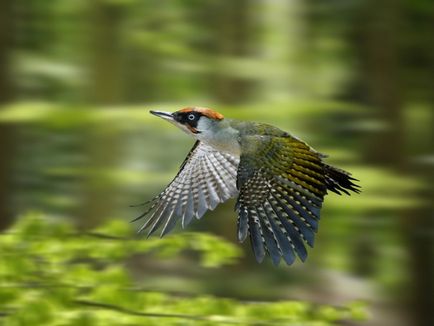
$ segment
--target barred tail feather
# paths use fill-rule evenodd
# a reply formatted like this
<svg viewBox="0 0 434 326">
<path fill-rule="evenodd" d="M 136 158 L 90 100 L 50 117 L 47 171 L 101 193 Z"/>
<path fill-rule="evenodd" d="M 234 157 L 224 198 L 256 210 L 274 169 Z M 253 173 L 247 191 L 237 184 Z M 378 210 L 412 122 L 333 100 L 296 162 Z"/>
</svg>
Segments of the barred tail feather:
<svg viewBox="0 0 434 326">
<path fill-rule="evenodd" d="M 360 186 L 354 183 L 356 181 L 360 181 L 350 176 L 352 175 L 345 171 L 335 167 L 328 165 L 324 165 L 325 173 L 325 177 L 326 185 L 327 189 L 340 195 L 343 193 L 350 195 L 350 191 L 356 193 L 360 193 Z"/>
</svg>

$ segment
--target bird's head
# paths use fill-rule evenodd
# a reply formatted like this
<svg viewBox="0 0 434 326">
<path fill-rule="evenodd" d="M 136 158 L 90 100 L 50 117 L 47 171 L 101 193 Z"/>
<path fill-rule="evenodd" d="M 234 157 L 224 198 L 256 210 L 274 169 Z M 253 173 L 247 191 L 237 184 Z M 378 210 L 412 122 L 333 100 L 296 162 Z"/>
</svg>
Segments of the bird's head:
<svg viewBox="0 0 434 326">
<path fill-rule="evenodd" d="M 218 123 L 224 119 L 223 115 L 208 108 L 196 107 L 187 107 L 172 113 L 157 111 L 150 111 L 151 114 L 155 115 L 164 119 L 173 124 L 188 134 L 197 137 L 199 134 L 208 132 L 215 127 Z"/>
</svg>

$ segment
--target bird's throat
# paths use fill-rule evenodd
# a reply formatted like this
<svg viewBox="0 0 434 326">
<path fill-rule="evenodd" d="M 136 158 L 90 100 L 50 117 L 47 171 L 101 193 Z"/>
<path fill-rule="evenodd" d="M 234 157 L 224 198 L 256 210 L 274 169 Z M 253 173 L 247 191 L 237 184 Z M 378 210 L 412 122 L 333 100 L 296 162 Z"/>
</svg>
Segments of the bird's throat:
<svg viewBox="0 0 434 326">
<path fill-rule="evenodd" d="M 219 151 L 233 155 L 236 157 L 240 157 L 241 148 L 238 139 L 238 131 L 230 127 L 218 130 L 205 130 L 195 135 L 195 138 L 201 141 Z"/>
</svg>

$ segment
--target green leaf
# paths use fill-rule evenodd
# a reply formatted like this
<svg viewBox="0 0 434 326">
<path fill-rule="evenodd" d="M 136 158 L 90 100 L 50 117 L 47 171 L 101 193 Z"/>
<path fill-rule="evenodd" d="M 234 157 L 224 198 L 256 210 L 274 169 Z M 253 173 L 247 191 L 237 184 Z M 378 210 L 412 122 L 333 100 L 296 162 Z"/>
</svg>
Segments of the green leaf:
<svg viewBox="0 0 434 326">
<path fill-rule="evenodd" d="M 129 237 L 132 235 L 132 231 L 131 224 L 126 222 L 126 221 L 114 219 L 108 221 L 102 226 L 95 229 L 96 234 L 97 233 L 101 233 L 106 235 L 110 235 L 116 237 Z"/>
<path fill-rule="evenodd" d="M 369 319 L 369 314 L 367 308 L 367 304 L 363 302 L 359 301 L 358 301 L 350 303 L 348 306 L 350 317 L 352 320 L 359 321 L 365 321 Z"/>
<path fill-rule="evenodd" d="M 37 325 L 47 325 L 54 319 L 56 308 L 52 303 L 40 297 L 35 297 L 23 303 L 18 311 L 10 317 L 10 324 L 20 326 Z"/>
</svg>

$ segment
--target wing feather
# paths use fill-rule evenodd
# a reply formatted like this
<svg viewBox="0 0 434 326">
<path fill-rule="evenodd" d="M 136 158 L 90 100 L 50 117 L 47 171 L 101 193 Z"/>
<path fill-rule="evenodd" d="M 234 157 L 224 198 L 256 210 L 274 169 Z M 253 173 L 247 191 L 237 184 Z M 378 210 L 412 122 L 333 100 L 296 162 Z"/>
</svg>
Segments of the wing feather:
<svg viewBox="0 0 434 326">
<path fill-rule="evenodd" d="M 281 136 L 271 135 L 246 135 L 241 138 L 242 153 L 238 167 L 237 186 L 240 191 L 236 206 L 236 210 L 238 214 L 238 240 L 243 241 L 249 234 L 255 256 L 258 261 L 262 261 L 267 251 L 274 265 L 279 263 L 281 256 L 288 265 L 293 263 L 297 255 L 303 262 L 307 257 L 306 244 L 313 248 L 315 235 L 318 230 L 320 215 L 320 211 L 324 197 L 327 193 L 327 189 L 337 192 L 358 191 L 357 187 L 348 173 L 325 164 L 322 160 L 325 156 L 314 150 L 298 139 L 282 132 Z"/>
<path fill-rule="evenodd" d="M 258 207 L 257 210 L 258 213 L 261 217 L 262 228 L 264 237 L 264 243 L 274 265 L 278 265 L 280 261 L 281 257 L 281 251 L 278 244 L 278 241 L 275 234 L 272 229 L 265 213 L 261 207 Z"/>
<path fill-rule="evenodd" d="M 216 155 L 208 158 L 212 166 L 214 171 L 217 178 L 217 182 L 222 192 L 221 194 L 222 198 L 228 199 L 234 196 L 235 189 L 234 184 L 231 180 L 235 180 L 233 176 L 228 173 L 225 174 L 226 170 L 222 164 L 219 160 L 220 156 L 218 152 L 216 152 Z"/>
<path fill-rule="evenodd" d="M 287 264 L 290 265 L 293 263 L 296 257 L 293 252 L 293 248 L 290 241 L 287 237 L 278 226 L 275 221 L 275 217 L 271 216 L 266 217 L 268 218 L 270 225 L 276 237 L 281 253 L 282 256 Z"/>
<path fill-rule="evenodd" d="M 249 227 L 251 244 L 253 249 L 254 254 L 256 259 L 258 263 L 262 262 L 265 256 L 265 252 L 264 241 L 262 233 L 262 229 L 260 225 L 260 221 L 259 218 L 254 211 L 250 211 L 249 214 Z"/>
<path fill-rule="evenodd" d="M 203 216 L 208 209 L 213 209 L 219 204 L 234 196 L 238 193 L 236 187 L 236 173 L 238 165 L 238 159 L 228 154 L 222 154 L 208 146 L 197 141 L 182 164 L 179 172 L 169 185 L 158 195 L 151 200 L 145 203 L 148 207 L 135 221 L 148 215 L 148 218 L 139 230 L 141 232 L 149 228 L 148 237 L 161 227 L 161 237 L 170 232 L 176 225 L 177 221 L 181 219 L 182 227 L 185 227 L 192 221 L 193 217 L 199 218 Z"/>
<path fill-rule="evenodd" d="M 277 219 L 280 223 L 280 227 L 285 231 L 287 236 L 290 240 L 293 247 L 302 261 L 304 261 L 307 257 L 307 251 L 305 247 L 300 234 L 293 224 L 289 222 L 285 215 L 281 212 L 283 211 L 277 207 L 277 203 L 272 200 L 269 201 L 272 210 L 271 215 L 277 217 Z"/>
</svg>

